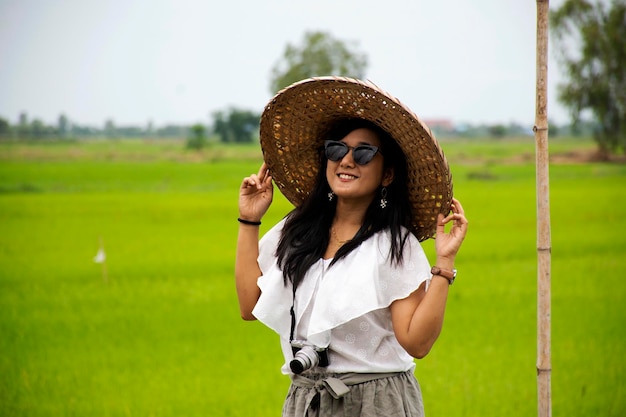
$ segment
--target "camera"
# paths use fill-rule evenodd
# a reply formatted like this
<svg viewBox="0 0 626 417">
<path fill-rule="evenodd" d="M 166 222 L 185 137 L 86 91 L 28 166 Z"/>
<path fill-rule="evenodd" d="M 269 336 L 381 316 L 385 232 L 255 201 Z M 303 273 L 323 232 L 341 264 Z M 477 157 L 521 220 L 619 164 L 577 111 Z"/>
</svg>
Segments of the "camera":
<svg viewBox="0 0 626 417">
<path fill-rule="evenodd" d="M 316 366 L 325 367 L 329 365 L 328 349 L 316 347 L 306 343 L 305 341 L 295 340 L 291 342 L 292 350 L 294 357 L 290 364 L 290 368 L 294 374 L 299 374 L 306 370 Z"/>
</svg>

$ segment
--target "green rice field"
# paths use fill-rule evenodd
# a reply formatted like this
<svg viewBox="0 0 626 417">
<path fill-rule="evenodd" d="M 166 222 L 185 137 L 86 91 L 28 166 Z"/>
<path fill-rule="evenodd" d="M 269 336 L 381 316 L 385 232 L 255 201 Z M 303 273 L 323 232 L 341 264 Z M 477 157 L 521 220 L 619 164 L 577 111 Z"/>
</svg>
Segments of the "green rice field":
<svg viewBox="0 0 626 417">
<path fill-rule="evenodd" d="M 278 416 L 290 381 L 280 373 L 281 357 L 277 335 L 259 323 L 240 320 L 233 277 L 238 188 L 242 177 L 256 171 L 262 160 L 258 146 L 211 146 L 201 152 L 186 151 L 178 141 L 98 140 L 33 143 L 0 142 L 0 416 Z M 443 333 L 427 357 L 417 361 L 416 375 L 421 384 L 427 416 L 531 416 L 537 414 L 536 361 L 537 301 L 536 199 L 533 137 L 494 141 L 483 139 L 441 141 L 452 169 L 455 195 L 463 203 L 471 229 L 457 260 L 458 278 L 451 290 Z M 626 164 L 587 162 L 581 157 L 594 149 L 588 139 L 551 139 L 552 311 L 552 414 L 556 416 L 626 416 Z M 274 203 L 262 224 L 265 232 L 291 208 L 277 191 Z M 107 254 L 105 263 L 93 262 L 101 244 Z M 422 245 L 433 259 L 433 240 Z"/>
</svg>

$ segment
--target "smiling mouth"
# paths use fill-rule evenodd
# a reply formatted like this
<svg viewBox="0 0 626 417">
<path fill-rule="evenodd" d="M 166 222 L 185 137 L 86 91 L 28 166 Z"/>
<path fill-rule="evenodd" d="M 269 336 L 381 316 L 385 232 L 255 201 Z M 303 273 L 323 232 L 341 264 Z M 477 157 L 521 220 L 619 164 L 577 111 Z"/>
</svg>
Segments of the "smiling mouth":
<svg viewBox="0 0 626 417">
<path fill-rule="evenodd" d="M 352 175 L 346 174 L 338 174 L 338 176 L 340 179 L 347 180 L 353 180 L 359 178 L 357 177 Z"/>
</svg>

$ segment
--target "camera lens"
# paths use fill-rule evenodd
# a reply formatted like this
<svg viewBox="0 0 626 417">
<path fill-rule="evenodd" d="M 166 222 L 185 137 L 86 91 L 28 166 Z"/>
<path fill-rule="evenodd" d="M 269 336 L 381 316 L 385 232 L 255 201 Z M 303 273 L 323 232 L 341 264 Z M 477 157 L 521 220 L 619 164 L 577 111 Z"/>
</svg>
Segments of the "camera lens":
<svg viewBox="0 0 626 417">
<path fill-rule="evenodd" d="M 295 359 L 290 362 L 290 367 L 293 373 L 295 374 L 299 374 L 303 372 L 304 370 L 304 366 L 300 360 Z"/>
<path fill-rule="evenodd" d="M 311 346 L 306 346 L 301 349 L 294 355 L 294 359 L 290 363 L 290 368 L 294 374 L 299 374 L 308 369 L 317 365 L 319 358 L 317 353 Z"/>
</svg>

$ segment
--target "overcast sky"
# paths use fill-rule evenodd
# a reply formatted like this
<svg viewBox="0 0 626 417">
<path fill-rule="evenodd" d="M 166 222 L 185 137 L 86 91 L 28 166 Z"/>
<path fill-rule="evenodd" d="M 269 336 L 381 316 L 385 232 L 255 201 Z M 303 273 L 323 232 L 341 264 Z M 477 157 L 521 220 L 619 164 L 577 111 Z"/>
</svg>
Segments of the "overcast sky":
<svg viewBox="0 0 626 417">
<path fill-rule="evenodd" d="M 63 112 L 75 123 L 102 126 L 109 117 L 118 125 L 134 124 L 209 123 L 211 112 L 232 106 L 260 112 L 273 94 L 269 91 L 270 72 L 288 43 L 301 44 L 305 31 L 322 30 L 341 40 L 354 43 L 354 47 L 368 56 L 367 78 L 402 101 L 423 119 L 444 118 L 459 123 L 520 123 L 533 127 L 535 113 L 536 1 L 526 0 L 358 0 L 227 0 L 223 1 L 153 0 L 0 0 L 0 115 L 15 124 L 21 111 L 53 124 Z M 549 71 L 549 118 L 560 123 L 568 122 L 567 112 L 556 102 L 556 83 L 560 81 L 552 50 Z M 551 8 L 563 2 L 552 0 Z"/>
</svg>

